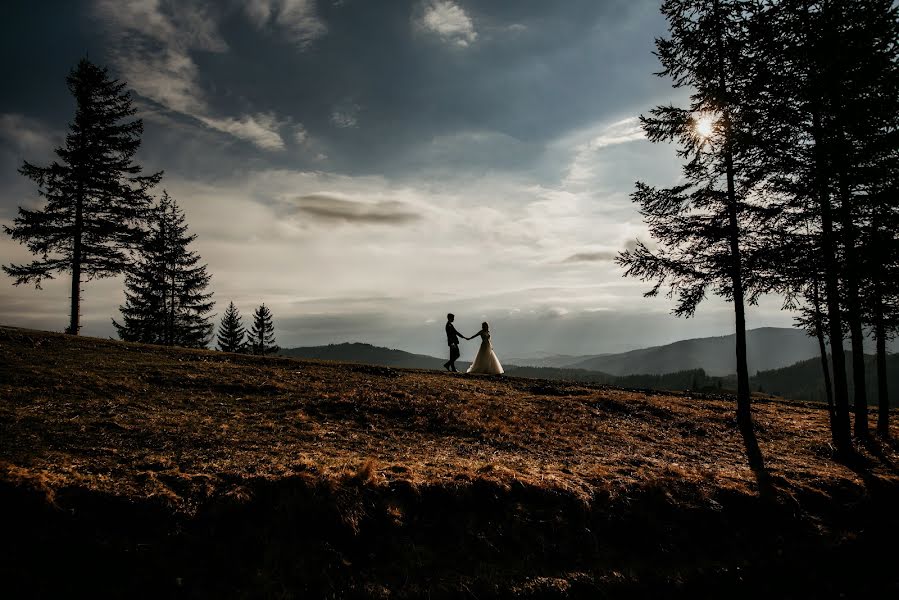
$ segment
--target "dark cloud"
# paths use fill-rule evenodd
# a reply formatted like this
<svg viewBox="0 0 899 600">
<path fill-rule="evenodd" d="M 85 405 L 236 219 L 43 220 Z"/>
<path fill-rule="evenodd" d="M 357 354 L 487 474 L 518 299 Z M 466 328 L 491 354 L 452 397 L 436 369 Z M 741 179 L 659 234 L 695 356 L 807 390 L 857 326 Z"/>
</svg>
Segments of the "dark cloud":
<svg viewBox="0 0 899 600">
<path fill-rule="evenodd" d="M 566 258 L 563 262 L 569 263 L 588 262 L 597 262 L 613 260 L 617 254 L 616 252 L 608 251 L 600 251 L 596 252 L 583 252 L 574 254 Z"/>
<path fill-rule="evenodd" d="M 365 203 L 325 194 L 311 194 L 293 198 L 292 210 L 295 214 L 299 214 L 325 222 L 336 222 L 356 224 L 400 225 L 419 220 L 421 216 L 409 208 L 406 204 L 396 201 L 382 201 L 375 203 Z"/>
</svg>

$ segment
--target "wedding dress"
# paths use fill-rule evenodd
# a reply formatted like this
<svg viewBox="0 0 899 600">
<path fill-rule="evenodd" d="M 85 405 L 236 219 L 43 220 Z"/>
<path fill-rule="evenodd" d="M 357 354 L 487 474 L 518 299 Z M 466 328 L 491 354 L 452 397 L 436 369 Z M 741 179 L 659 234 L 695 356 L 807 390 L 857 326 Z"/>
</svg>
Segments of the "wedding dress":
<svg viewBox="0 0 899 600">
<path fill-rule="evenodd" d="M 490 340 L 490 333 L 486 331 L 482 331 L 477 334 L 482 338 L 481 345 L 475 359 L 466 372 L 476 374 L 503 374 L 504 370 L 493 350 Z"/>
</svg>

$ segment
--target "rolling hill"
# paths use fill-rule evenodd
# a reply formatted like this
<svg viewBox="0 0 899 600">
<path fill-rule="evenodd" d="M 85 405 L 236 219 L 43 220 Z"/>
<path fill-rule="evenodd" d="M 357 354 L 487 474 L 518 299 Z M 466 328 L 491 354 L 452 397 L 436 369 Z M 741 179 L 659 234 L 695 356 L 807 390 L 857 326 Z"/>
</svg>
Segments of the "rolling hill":
<svg viewBox="0 0 899 600">
<path fill-rule="evenodd" d="M 412 368 L 442 370 L 446 359 L 376 346 L 370 344 L 354 342 L 334 344 L 323 346 L 302 347 L 283 349 L 279 352 L 280 355 L 294 358 L 326 360 L 342 362 L 360 363 L 399 368 Z M 457 360 L 457 368 L 467 368 L 470 363 Z"/>
</svg>

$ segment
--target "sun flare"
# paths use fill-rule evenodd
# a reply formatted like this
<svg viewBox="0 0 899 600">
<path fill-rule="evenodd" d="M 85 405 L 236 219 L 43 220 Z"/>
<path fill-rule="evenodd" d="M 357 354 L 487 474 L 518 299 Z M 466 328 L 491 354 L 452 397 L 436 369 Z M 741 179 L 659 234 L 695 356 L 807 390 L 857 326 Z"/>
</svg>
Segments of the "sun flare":
<svg viewBox="0 0 899 600">
<path fill-rule="evenodd" d="M 694 125 L 695 131 L 698 136 L 703 139 L 708 138 L 714 133 L 715 120 L 713 116 L 708 114 L 704 114 L 695 118 Z"/>
</svg>

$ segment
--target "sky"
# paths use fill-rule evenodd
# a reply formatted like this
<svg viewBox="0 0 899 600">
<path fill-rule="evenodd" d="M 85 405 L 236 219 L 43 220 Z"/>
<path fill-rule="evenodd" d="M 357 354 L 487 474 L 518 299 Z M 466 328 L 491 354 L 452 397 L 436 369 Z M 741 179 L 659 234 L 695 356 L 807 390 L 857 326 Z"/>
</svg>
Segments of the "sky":
<svg viewBox="0 0 899 600">
<path fill-rule="evenodd" d="M 263 301 L 273 312 L 277 342 L 286 347 L 357 341 L 437 355 L 445 354 L 444 315 L 453 311 L 459 331 L 471 335 L 487 319 L 498 356 L 616 352 L 694 337 L 732 334 L 733 306 L 710 297 L 690 320 L 671 316 L 672 299 L 642 297 L 650 284 L 624 278 L 612 258 L 639 239 L 650 241 L 630 195 L 637 180 L 664 187 L 678 181 L 680 171 L 673 146 L 645 141 L 637 117 L 657 104 L 684 103 L 687 93 L 659 76 L 653 40 L 666 32 L 658 0 L 83 0 L 5 2 L 0 48 L 5 58 L 0 107 L 0 224 L 10 225 L 20 206 L 40 207 L 35 186 L 16 172 L 23 160 L 47 165 L 75 110 L 63 80 L 84 55 L 127 83 L 145 126 L 138 161 L 147 172 L 164 171 L 162 185 L 184 210 L 198 251 L 211 274 L 217 318 L 232 300 L 247 321 Z M 68 275 L 62 275 L 37 290 L 0 274 L 0 323 L 60 331 L 68 324 Z M 107 337 L 125 296 L 121 277 L 88 282 L 83 287 L 82 334 Z M 747 312 L 748 327 L 791 326 L 792 315 L 780 311 L 779 298 L 767 298 Z M 31 260 L 25 248 L 0 234 L 2 264 Z"/>
</svg>

